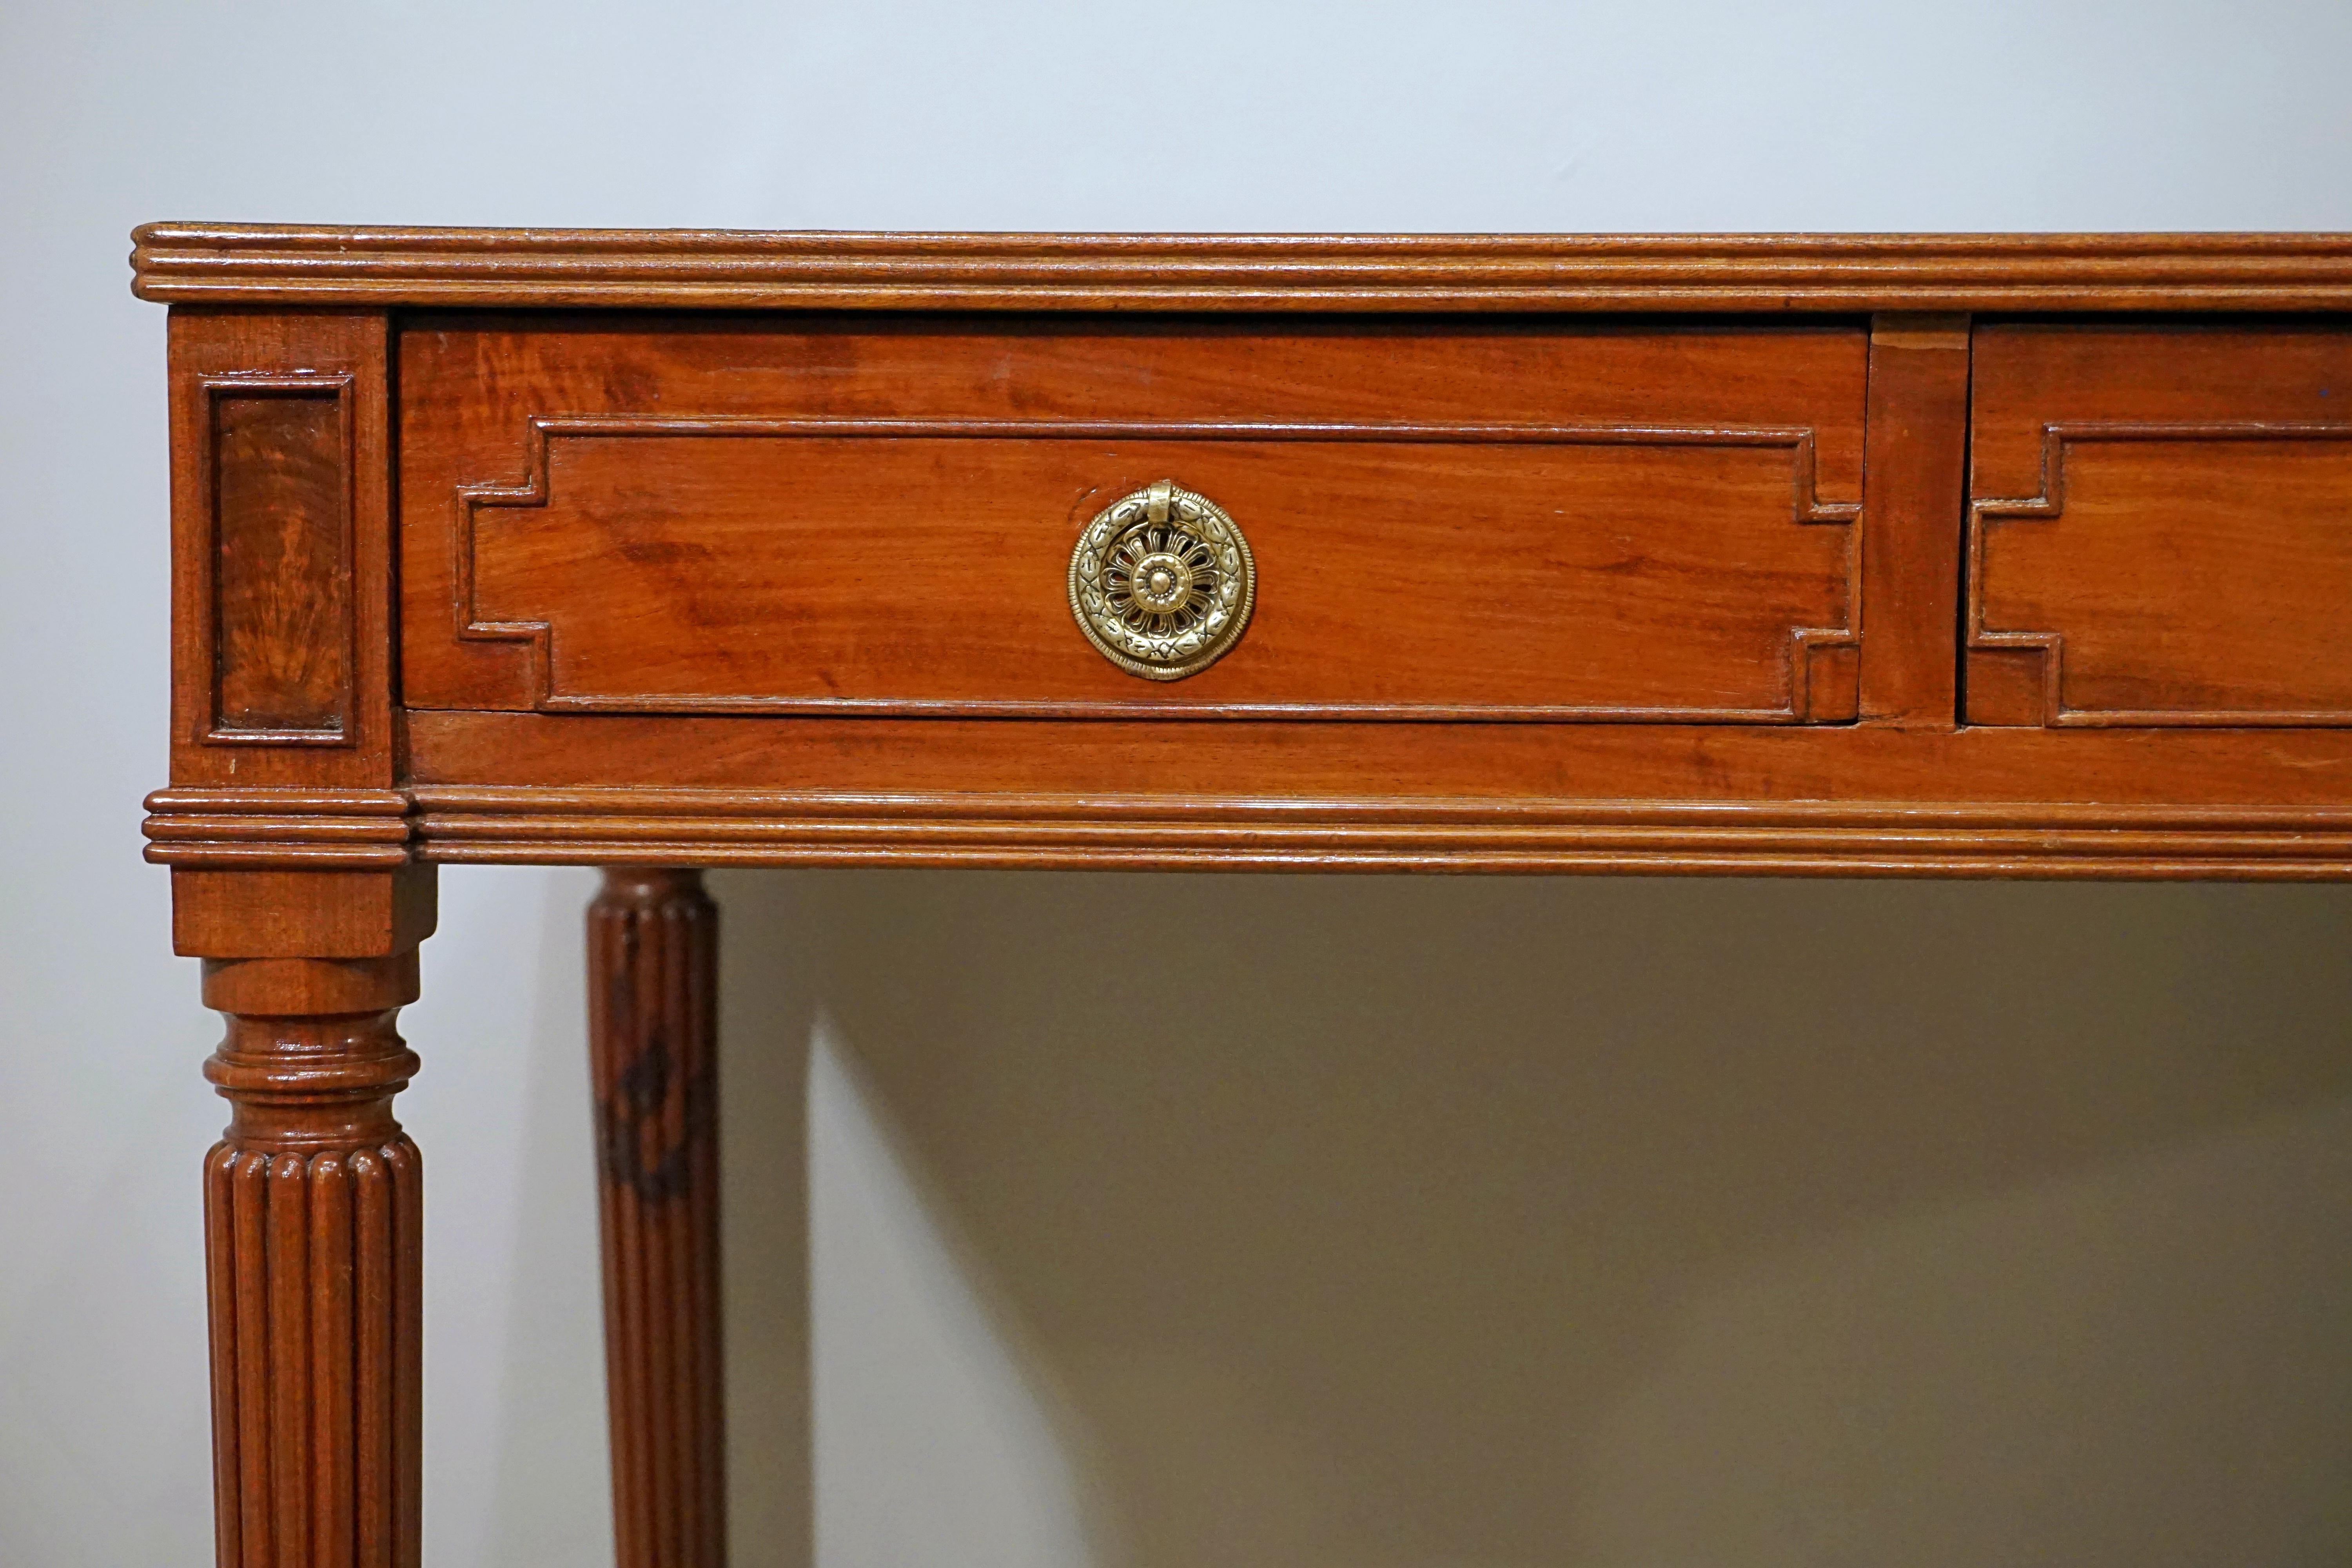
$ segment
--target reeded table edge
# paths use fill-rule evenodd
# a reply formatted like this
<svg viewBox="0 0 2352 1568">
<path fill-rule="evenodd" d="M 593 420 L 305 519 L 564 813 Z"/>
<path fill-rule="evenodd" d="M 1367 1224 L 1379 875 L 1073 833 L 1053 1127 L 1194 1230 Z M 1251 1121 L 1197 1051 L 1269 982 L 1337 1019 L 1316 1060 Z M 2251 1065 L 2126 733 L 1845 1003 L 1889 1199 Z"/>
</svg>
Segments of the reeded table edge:
<svg viewBox="0 0 2352 1568">
<path fill-rule="evenodd" d="M 2352 310 L 2352 234 L 2054 234 L 1688 236 L 1184 236 L 512 229 L 244 225 L 163 222 L 133 231 L 133 293 L 173 303 L 512 308 L 588 307 L 720 309 L 1349 311 Z"/>
<path fill-rule="evenodd" d="M 1475 872 L 2129 879 L 2340 880 L 2352 871 L 2352 807 L 2151 806 L 1979 803 L 1195 798 L 996 795 L 847 794 L 698 788 L 421 785 L 400 791 L 311 792 L 268 788 L 167 789 L 148 798 L 148 860 L 186 869 L 388 870 L 411 863 Z"/>
</svg>

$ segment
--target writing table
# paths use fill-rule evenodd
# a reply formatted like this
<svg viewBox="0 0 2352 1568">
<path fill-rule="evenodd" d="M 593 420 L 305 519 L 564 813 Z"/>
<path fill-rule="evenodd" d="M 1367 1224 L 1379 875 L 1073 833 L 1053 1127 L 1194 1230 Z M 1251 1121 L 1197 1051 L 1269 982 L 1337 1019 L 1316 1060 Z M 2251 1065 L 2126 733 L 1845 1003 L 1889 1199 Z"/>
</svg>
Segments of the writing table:
<svg viewBox="0 0 2352 1568">
<path fill-rule="evenodd" d="M 1236 237 L 824 235 L 165 226 L 135 235 L 135 291 L 170 305 L 173 647 L 171 785 L 150 798 L 148 857 L 172 868 L 174 937 L 228 1027 L 207 1068 L 233 1119 L 205 1166 L 219 1561 L 227 1565 L 415 1564 L 419 1554 L 420 1164 L 391 1104 L 419 1064 L 397 1033 L 443 862 L 600 864 L 589 945 L 616 1526 L 624 1568 L 717 1564 L 724 1553 L 718 1328 L 714 917 L 698 868 L 790 865 L 2343 879 L 2352 857 L 2352 237 Z"/>
</svg>

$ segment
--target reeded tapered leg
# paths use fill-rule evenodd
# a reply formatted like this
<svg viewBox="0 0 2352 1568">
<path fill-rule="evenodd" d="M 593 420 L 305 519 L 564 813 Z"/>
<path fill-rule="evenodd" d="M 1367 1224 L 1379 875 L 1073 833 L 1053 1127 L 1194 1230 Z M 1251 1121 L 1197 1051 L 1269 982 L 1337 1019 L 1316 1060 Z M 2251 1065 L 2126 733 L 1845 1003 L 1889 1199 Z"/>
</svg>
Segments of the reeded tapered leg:
<svg viewBox="0 0 2352 1568">
<path fill-rule="evenodd" d="M 392 1116 L 392 1100 L 417 1067 L 394 1028 L 395 1011 L 416 995 L 416 949 L 435 927 L 436 871 L 416 857 L 394 691 L 393 319 L 386 310 L 173 310 L 169 332 L 172 429 L 173 659 L 170 786 L 149 797 L 147 858 L 171 868 L 173 950 L 205 961 L 205 1001 L 229 1017 L 209 1076 L 233 1106 L 229 1128 L 205 1164 L 218 1561 L 226 1568 L 414 1568 L 420 1556 L 420 1188 L 415 1152 Z"/>
<path fill-rule="evenodd" d="M 341 961 L 269 958 L 206 962 L 205 1004 L 227 1015 L 227 1033 L 205 1071 L 232 1106 L 232 1121 L 205 1163 L 218 1562 L 225 1568 L 414 1568 L 420 1559 L 421 1170 L 416 1151 L 392 1115 L 392 1100 L 418 1067 L 394 1026 L 398 1007 L 417 995 L 415 950 L 400 957 Z"/>
<path fill-rule="evenodd" d="M 716 911 L 695 870 L 610 869 L 588 915 L 590 1023 L 603 1242 L 609 1411 L 617 1554 L 619 1568 L 719 1568 L 725 1561 L 724 1416 L 721 1393 L 716 1061 Z"/>
</svg>

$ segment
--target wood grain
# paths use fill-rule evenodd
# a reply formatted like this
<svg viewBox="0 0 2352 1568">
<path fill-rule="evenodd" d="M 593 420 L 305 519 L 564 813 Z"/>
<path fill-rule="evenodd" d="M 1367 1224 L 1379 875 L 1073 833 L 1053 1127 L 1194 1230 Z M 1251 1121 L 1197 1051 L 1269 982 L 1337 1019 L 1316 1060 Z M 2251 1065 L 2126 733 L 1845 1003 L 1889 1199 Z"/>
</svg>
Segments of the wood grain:
<svg viewBox="0 0 2352 1568">
<path fill-rule="evenodd" d="M 1964 317 L 1888 313 L 1874 318 L 1872 331 L 1862 540 L 1862 601 L 1864 606 L 1859 711 L 1869 722 L 1950 729 L 1958 720 L 1954 630 L 1958 611 L 1970 364 L 1968 322 Z"/>
<path fill-rule="evenodd" d="M 1947 732 L 1874 727 L 1387 724 L 1172 724 L 1119 721 L 1079 725 L 1013 721 L 856 721 L 415 712 L 411 715 L 412 792 L 423 804 L 438 786 L 513 785 L 750 788 L 859 795 L 968 794 L 1068 795 L 1102 802 L 1185 795 L 1228 801 L 1391 800 L 1412 805 L 1500 799 L 1689 804 L 1744 801 L 2324 806 L 2352 800 L 2352 731 L 2323 729 L 2252 731 L 1966 729 Z"/>
<path fill-rule="evenodd" d="M 616 1560 L 621 1568 L 721 1568 L 726 1559 L 725 1428 L 721 1370 L 716 1045 L 717 912 L 695 871 L 630 868 L 610 870 L 587 916 L 591 1057 L 595 1105 Z"/>
<path fill-rule="evenodd" d="M 414 706 L 878 713 L 1790 721 L 1853 717 L 1852 698 L 1812 708 L 1810 654 L 1851 641 L 1866 343 L 1853 329 L 1419 327 L 1401 331 L 1091 321 L 875 327 L 732 321 L 626 335 L 572 321 L 469 327 L 429 318 L 404 334 L 404 669 Z M 1258 557 L 1258 607 L 1241 646 L 1204 675 L 1163 686 L 1134 679 L 1098 657 L 1071 622 L 1066 587 L 1069 550 L 1093 512 L 1123 492 L 1171 475 L 1232 510 Z"/>
<path fill-rule="evenodd" d="M 391 359 L 389 320 L 383 312 L 257 312 L 178 308 L 171 318 L 173 784 L 385 788 L 394 782 Z"/>
<path fill-rule="evenodd" d="M 2331 325 L 2013 326 L 1987 330 L 1978 352 L 1969 625 L 1969 713 L 1972 722 L 2103 726 L 2305 726 L 2352 724 L 2352 331 Z"/>
<path fill-rule="evenodd" d="M 1459 426 L 1169 426 L 1097 431 L 1072 426 L 613 419 L 535 422 L 542 455 L 522 489 L 468 489 L 457 552 L 472 567 L 466 637 L 530 642 L 541 709 L 973 714 L 1352 717 L 1786 721 L 1804 717 L 1801 673 L 1791 668 L 1806 637 L 1848 638 L 1853 509 L 1816 500 L 1811 431 Z M 1103 661 L 1072 626 L 1065 581 L 1072 542 L 1099 506 L 1168 474 L 1211 496 L 1242 522 L 1258 563 L 1258 606 L 1250 635 L 1226 661 L 1178 687 L 1146 686 Z"/>
<path fill-rule="evenodd" d="M 352 706 L 352 575 L 345 377 L 234 378 L 207 383 L 212 424 L 208 449 L 215 547 L 211 614 L 215 674 L 215 710 L 207 740 L 320 740 L 341 744 Z"/>
<path fill-rule="evenodd" d="M 2123 878 L 2338 876 L 2352 870 L 2344 810 L 2352 783 L 2352 732 L 1607 726 L 1092 724 L 416 714 L 416 854 L 427 861 L 991 866 L 2051 876 Z"/>
<path fill-rule="evenodd" d="M 133 234 L 133 289 L 146 300 L 319 305 L 919 310 L 1760 311 L 2179 310 L 2344 310 L 2352 307 L 2352 237 L 2334 235 L 1245 236 L 789 233 L 352 227 L 172 223 L 145 225 Z"/>
</svg>

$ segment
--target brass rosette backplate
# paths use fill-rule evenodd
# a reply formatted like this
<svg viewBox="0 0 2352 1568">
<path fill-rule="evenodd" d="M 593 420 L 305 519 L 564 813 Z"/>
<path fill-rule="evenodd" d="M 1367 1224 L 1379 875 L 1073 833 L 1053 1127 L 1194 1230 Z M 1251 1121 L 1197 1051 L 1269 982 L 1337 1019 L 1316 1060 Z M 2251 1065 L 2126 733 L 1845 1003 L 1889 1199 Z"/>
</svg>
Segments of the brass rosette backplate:
<svg viewBox="0 0 2352 1568">
<path fill-rule="evenodd" d="M 1119 498 L 1097 513 L 1078 538 L 1068 574 L 1072 614 L 1088 640 L 1115 665 L 1144 679 L 1170 681 L 1196 673 L 1220 658 L 1241 637 L 1255 603 L 1255 566 L 1249 545 L 1233 518 L 1205 497 L 1164 479 Z"/>
</svg>

